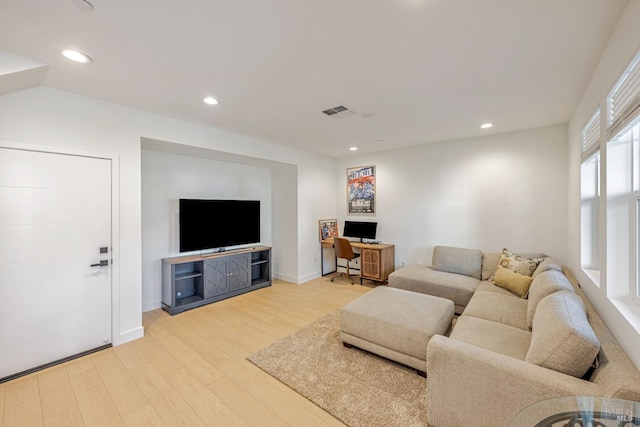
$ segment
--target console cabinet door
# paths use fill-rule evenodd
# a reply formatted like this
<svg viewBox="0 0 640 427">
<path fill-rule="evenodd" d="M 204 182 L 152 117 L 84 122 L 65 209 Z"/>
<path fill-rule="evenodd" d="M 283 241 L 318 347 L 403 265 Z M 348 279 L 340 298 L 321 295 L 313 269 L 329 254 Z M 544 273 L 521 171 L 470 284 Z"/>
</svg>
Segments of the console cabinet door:
<svg viewBox="0 0 640 427">
<path fill-rule="evenodd" d="M 204 297 L 205 299 L 227 293 L 230 291 L 229 286 L 229 272 L 228 263 L 226 258 L 214 258 L 205 260 L 205 280 Z"/>
<path fill-rule="evenodd" d="M 226 259 L 228 260 L 229 276 L 228 275 L 229 290 L 233 291 L 247 287 L 249 287 L 251 283 L 250 276 L 250 254 L 239 254 L 237 255 L 230 256 Z"/>
<path fill-rule="evenodd" d="M 362 266 L 362 277 L 368 278 L 376 280 L 381 280 L 381 268 L 380 251 L 364 248 L 361 250 Z"/>
</svg>

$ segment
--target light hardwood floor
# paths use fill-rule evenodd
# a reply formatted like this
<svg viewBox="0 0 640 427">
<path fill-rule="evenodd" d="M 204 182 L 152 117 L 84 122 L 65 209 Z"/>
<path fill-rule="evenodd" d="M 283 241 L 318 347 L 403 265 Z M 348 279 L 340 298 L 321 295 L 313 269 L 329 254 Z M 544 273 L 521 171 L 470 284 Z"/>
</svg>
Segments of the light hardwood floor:
<svg viewBox="0 0 640 427">
<path fill-rule="evenodd" d="M 138 340 L 88 356 L 0 385 L 0 427 L 25 426 L 180 426 L 339 426 L 343 424 L 246 360 L 247 356 L 338 308 L 370 290 L 367 286 L 351 285 L 346 279 L 331 283 L 327 277 L 299 285 L 276 281 L 273 286 L 172 316 L 160 310 L 143 313 L 145 336 Z"/>
</svg>

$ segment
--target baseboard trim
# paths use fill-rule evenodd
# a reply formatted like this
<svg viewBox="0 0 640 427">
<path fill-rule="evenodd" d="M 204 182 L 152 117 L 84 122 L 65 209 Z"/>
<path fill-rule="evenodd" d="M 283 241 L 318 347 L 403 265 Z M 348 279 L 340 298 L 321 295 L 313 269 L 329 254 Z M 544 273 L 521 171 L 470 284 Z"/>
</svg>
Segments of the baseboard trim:
<svg viewBox="0 0 640 427">
<path fill-rule="evenodd" d="M 287 275 L 278 273 L 274 273 L 273 275 L 273 279 L 276 279 L 284 281 L 291 283 L 298 283 L 298 281 L 297 277 Z"/>
<path fill-rule="evenodd" d="M 161 308 L 162 306 L 161 301 L 156 301 L 150 302 L 142 304 L 142 312 L 146 312 Z"/>
<path fill-rule="evenodd" d="M 302 284 L 309 281 L 315 279 L 323 277 L 320 272 L 315 272 L 313 273 L 299 277 L 290 276 L 282 274 L 276 273 L 273 274 L 273 278 L 291 283 L 298 284 Z"/>
<path fill-rule="evenodd" d="M 321 273 L 319 272 L 316 272 L 300 277 L 296 283 L 301 284 L 311 280 L 316 279 L 322 277 Z"/>
<path fill-rule="evenodd" d="M 129 330 L 122 333 L 118 336 L 118 341 L 113 343 L 116 346 L 121 345 L 139 338 L 142 338 L 144 335 L 144 327 L 140 326 L 140 327 Z"/>
</svg>

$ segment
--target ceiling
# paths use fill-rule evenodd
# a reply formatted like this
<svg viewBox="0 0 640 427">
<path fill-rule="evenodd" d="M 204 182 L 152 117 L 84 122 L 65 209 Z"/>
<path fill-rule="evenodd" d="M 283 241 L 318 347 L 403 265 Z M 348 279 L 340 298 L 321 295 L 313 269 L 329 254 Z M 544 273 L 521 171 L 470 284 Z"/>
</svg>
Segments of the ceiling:
<svg viewBox="0 0 640 427">
<path fill-rule="evenodd" d="M 0 0 L 0 50 L 19 55 L 24 61 L 47 66 L 24 69 L 23 78 L 2 71 L 11 55 L 6 54 L 0 68 L 0 90 L 18 90 L 30 85 L 42 84 L 98 99 L 263 139 L 271 142 L 335 157 L 349 155 L 349 147 L 357 146 L 360 153 L 567 123 L 628 0 L 323 0 L 314 2 L 302 0 L 91 0 L 95 10 L 88 12 L 76 6 L 82 0 Z M 92 56 L 93 64 L 74 64 L 60 55 L 60 51 L 71 46 Z M 321 111 L 341 105 L 355 113 L 338 119 L 327 116 Z M 209 106 L 201 101 L 209 95 L 219 99 L 219 105 Z M 485 131 L 478 127 L 486 121 L 496 125 Z"/>
</svg>

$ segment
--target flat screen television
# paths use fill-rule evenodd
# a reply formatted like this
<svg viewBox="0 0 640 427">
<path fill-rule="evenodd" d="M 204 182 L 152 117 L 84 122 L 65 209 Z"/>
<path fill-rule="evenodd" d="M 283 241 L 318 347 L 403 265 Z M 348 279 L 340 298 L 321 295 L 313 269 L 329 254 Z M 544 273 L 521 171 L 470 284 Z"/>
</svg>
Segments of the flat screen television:
<svg viewBox="0 0 640 427">
<path fill-rule="evenodd" d="M 260 201 L 248 200 L 214 200 L 192 199 L 179 199 L 179 251 L 184 252 L 220 248 L 260 242 Z"/>
<path fill-rule="evenodd" d="M 377 222 L 367 222 L 345 221 L 344 225 L 343 236 L 346 237 L 353 237 L 363 239 L 376 239 Z"/>
</svg>

